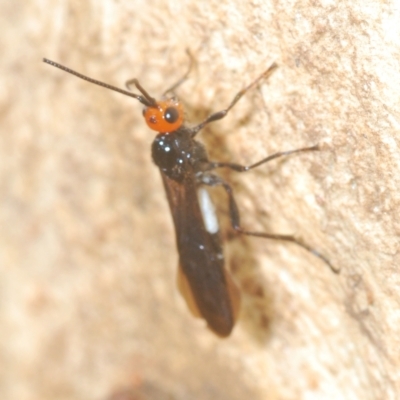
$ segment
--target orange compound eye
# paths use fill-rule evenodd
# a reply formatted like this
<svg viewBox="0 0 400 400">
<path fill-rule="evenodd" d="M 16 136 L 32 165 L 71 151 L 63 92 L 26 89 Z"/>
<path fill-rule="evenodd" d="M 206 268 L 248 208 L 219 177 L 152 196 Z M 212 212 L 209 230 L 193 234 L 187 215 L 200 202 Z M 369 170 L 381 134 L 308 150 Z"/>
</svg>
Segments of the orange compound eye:
<svg viewBox="0 0 400 400">
<path fill-rule="evenodd" d="M 182 104 L 178 101 L 174 99 L 167 99 L 169 100 L 161 101 L 157 102 L 157 107 L 148 107 L 143 110 L 143 114 L 147 124 L 151 129 L 161 133 L 166 133 L 176 131 L 183 123 L 183 108 Z"/>
</svg>

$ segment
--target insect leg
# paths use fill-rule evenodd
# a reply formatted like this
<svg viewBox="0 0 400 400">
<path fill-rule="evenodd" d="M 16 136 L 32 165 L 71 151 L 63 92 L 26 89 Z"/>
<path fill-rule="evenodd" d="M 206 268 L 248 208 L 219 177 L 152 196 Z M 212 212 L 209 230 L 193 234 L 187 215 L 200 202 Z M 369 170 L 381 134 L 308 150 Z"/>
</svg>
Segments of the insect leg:
<svg viewBox="0 0 400 400">
<path fill-rule="evenodd" d="M 297 153 L 309 151 L 319 151 L 320 149 L 318 145 L 314 145 L 314 146 L 297 149 L 288 151 L 280 152 L 275 153 L 249 166 L 245 166 L 238 164 L 234 163 L 218 162 L 209 162 L 208 167 L 210 170 L 215 168 L 226 167 L 236 171 L 237 172 L 245 172 L 257 167 L 268 162 L 281 157 L 291 155 Z"/>
<path fill-rule="evenodd" d="M 225 117 L 228 113 L 246 92 L 250 90 L 258 84 L 262 80 L 268 78 L 277 67 L 277 63 L 273 63 L 269 68 L 249 85 L 237 93 L 227 108 L 218 112 L 213 113 L 202 122 L 196 126 L 191 129 L 192 137 L 193 137 L 202 129 L 208 124 L 215 121 L 219 120 Z"/>
<path fill-rule="evenodd" d="M 211 174 L 205 174 L 201 182 L 210 186 L 222 186 L 225 190 L 228 196 L 230 218 L 233 229 L 242 234 L 250 236 L 260 237 L 268 239 L 290 242 L 298 245 L 323 261 L 334 273 L 338 274 L 340 270 L 335 268 L 326 257 L 317 250 L 306 243 L 299 238 L 293 235 L 279 234 L 264 232 L 255 232 L 244 229 L 240 226 L 240 214 L 230 185 L 218 176 Z"/>
</svg>

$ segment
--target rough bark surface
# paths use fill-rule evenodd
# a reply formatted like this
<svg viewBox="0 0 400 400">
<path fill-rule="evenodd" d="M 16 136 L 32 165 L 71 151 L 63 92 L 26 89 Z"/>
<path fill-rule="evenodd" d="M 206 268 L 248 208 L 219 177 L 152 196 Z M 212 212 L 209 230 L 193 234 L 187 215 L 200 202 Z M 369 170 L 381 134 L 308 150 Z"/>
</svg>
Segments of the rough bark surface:
<svg viewBox="0 0 400 400">
<path fill-rule="evenodd" d="M 400 204 L 399 107 L 400 12 L 397 2 L 331 1 L 144 1 L 24 1 L 1 2 L 0 168 L 0 339 L 0 399 L 156 399 L 395 399 L 400 397 L 399 208 Z M 40 62 L 46 56 L 88 75 L 121 87 L 128 78 L 137 77 L 150 93 L 157 97 L 187 69 L 186 47 L 192 51 L 197 66 L 178 93 L 187 106 L 189 119 L 194 122 L 227 105 L 235 93 L 275 61 L 281 66 L 272 77 L 246 96 L 225 120 L 212 125 L 200 135 L 214 159 L 250 164 L 274 152 L 321 143 L 322 151 L 296 156 L 244 174 L 223 174 L 234 186 L 245 227 L 299 235 L 323 252 L 342 273 L 335 275 L 319 259 L 295 246 L 232 235 L 226 216 L 225 194 L 215 190 L 226 236 L 226 256 L 243 295 L 241 318 L 231 337 L 222 341 L 206 329 L 203 322 L 192 317 L 177 292 L 175 281 L 177 259 L 173 228 L 159 174 L 149 158 L 152 136 L 141 118 L 141 106 L 131 99 L 91 85 Z"/>
</svg>

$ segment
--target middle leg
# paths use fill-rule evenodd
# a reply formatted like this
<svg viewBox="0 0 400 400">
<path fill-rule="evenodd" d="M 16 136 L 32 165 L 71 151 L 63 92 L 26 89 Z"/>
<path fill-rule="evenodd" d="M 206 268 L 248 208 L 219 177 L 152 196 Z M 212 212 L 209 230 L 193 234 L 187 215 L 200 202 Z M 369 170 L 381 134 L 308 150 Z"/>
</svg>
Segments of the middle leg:
<svg viewBox="0 0 400 400">
<path fill-rule="evenodd" d="M 208 162 L 208 170 L 224 167 L 229 168 L 237 172 L 244 172 L 248 171 L 268 162 L 278 158 L 291 155 L 297 153 L 305 152 L 310 151 L 319 151 L 320 149 L 318 145 L 314 145 L 314 146 L 297 149 L 288 151 L 278 152 L 271 155 L 249 166 L 245 166 L 238 164 L 234 163 L 220 162 Z"/>
</svg>

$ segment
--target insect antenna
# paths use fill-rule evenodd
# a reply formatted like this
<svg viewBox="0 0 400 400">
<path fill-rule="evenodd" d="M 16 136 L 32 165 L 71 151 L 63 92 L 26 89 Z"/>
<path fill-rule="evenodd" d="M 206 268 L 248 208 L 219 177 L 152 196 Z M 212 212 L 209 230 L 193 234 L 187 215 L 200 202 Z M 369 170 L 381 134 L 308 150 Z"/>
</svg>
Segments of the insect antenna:
<svg viewBox="0 0 400 400">
<path fill-rule="evenodd" d="M 141 86 L 137 80 L 132 80 L 137 88 L 142 94 L 142 95 L 135 94 L 106 83 L 100 81 L 89 77 L 71 69 L 63 65 L 43 57 L 43 62 L 44 62 L 54 67 L 58 68 L 79 78 L 102 87 L 106 88 L 136 99 L 140 102 L 146 106 L 151 107 L 156 107 L 156 100 L 150 96 L 148 94 Z"/>
</svg>

